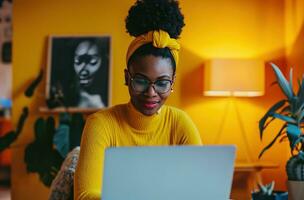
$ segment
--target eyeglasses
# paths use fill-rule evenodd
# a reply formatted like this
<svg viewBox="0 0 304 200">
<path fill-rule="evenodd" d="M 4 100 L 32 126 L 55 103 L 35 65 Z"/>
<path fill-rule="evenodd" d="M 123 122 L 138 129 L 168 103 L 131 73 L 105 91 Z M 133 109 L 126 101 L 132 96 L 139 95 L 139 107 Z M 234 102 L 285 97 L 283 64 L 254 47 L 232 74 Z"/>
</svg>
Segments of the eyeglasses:
<svg viewBox="0 0 304 200">
<path fill-rule="evenodd" d="M 130 76 L 131 84 L 132 89 L 136 92 L 141 93 L 147 91 L 151 84 L 156 93 L 162 94 L 166 93 L 170 90 L 173 83 L 173 81 L 168 79 L 160 79 L 153 82 L 145 78 L 134 76 L 134 77 L 130 74 L 129 70 L 128 72 Z"/>
</svg>

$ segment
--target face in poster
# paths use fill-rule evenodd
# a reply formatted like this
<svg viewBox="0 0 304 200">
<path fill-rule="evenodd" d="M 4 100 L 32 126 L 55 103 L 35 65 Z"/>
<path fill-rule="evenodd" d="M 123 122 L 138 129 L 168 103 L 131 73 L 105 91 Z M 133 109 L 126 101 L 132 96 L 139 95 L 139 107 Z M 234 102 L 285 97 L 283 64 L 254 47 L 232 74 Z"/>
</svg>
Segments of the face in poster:
<svg viewBox="0 0 304 200">
<path fill-rule="evenodd" d="M 58 100 L 58 106 L 62 106 L 71 108 L 88 109 L 95 109 L 107 107 L 109 106 L 110 64 L 110 37 L 106 36 L 93 36 L 91 37 L 86 36 L 82 37 L 51 37 L 50 40 L 49 65 L 48 72 L 47 97 L 50 99 Z"/>
</svg>

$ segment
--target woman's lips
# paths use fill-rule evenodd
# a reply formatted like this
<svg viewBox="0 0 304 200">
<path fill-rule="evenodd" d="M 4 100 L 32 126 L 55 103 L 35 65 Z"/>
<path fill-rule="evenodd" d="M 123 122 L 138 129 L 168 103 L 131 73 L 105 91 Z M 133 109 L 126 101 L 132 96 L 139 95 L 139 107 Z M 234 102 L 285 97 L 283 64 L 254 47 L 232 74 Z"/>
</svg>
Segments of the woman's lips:
<svg viewBox="0 0 304 200">
<path fill-rule="evenodd" d="M 158 106 L 158 102 L 144 102 L 143 105 L 146 109 L 153 109 L 157 107 Z"/>
</svg>

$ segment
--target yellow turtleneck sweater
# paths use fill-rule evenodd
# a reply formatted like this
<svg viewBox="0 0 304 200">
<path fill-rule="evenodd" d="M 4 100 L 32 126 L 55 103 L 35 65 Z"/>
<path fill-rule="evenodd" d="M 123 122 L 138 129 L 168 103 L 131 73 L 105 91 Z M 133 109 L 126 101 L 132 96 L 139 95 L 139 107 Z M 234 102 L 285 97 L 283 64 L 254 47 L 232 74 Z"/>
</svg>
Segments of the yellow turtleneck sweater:
<svg viewBox="0 0 304 200">
<path fill-rule="evenodd" d="M 192 121 L 184 112 L 176 108 L 166 106 L 162 106 L 161 111 L 151 116 L 145 116 L 136 110 L 131 103 L 114 106 L 111 108 L 97 112 L 90 116 L 87 120 L 82 137 L 79 159 L 76 170 L 74 180 L 74 199 L 100 200 L 101 196 L 102 180 L 104 153 L 105 148 L 109 147 L 130 146 L 135 146 L 182 145 L 201 145 L 200 134 Z"/>
</svg>

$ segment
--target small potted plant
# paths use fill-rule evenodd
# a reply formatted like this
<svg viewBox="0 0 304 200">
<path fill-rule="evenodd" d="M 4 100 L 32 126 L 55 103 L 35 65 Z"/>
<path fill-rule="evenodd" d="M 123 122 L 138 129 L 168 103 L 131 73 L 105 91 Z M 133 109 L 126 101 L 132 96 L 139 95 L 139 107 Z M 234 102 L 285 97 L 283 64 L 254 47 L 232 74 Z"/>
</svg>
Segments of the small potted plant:
<svg viewBox="0 0 304 200">
<path fill-rule="evenodd" d="M 289 199 L 294 200 L 299 200 L 304 198 L 304 135 L 303 131 L 304 123 L 304 75 L 302 80 L 298 80 L 298 88 L 296 92 L 293 86 L 292 69 L 290 69 L 289 77 L 289 81 L 285 78 L 281 71 L 275 64 L 271 63 L 272 68 L 276 76 L 277 82 L 281 90 L 285 96 L 285 98 L 279 101 L 272 106 L 261 119 L 259 122 L 260 138 L 262 138 L 264 131 L 273 120 L 278 119 L 283 121 L 283 125 L 278 131 L 273 139 L 260 153 L 259 158 L 263 155 L 263 153 L 271 147 L 278 139 L 281 141 L 287 137 L 290 145 L 291 156 L 286 165 L 286 170 L 288 178 L 288 185 Z"/>
<path fill-rule="evenodd" d="M 269 184 L 263 185 L 258 183 L 259 189 L 260 190 L 252 192 L 252 200 L 288 200 L 288 193 L 286 192 L 277 191 L 273 191 L 275 182 L 273 181 Z"/>
</svg>

